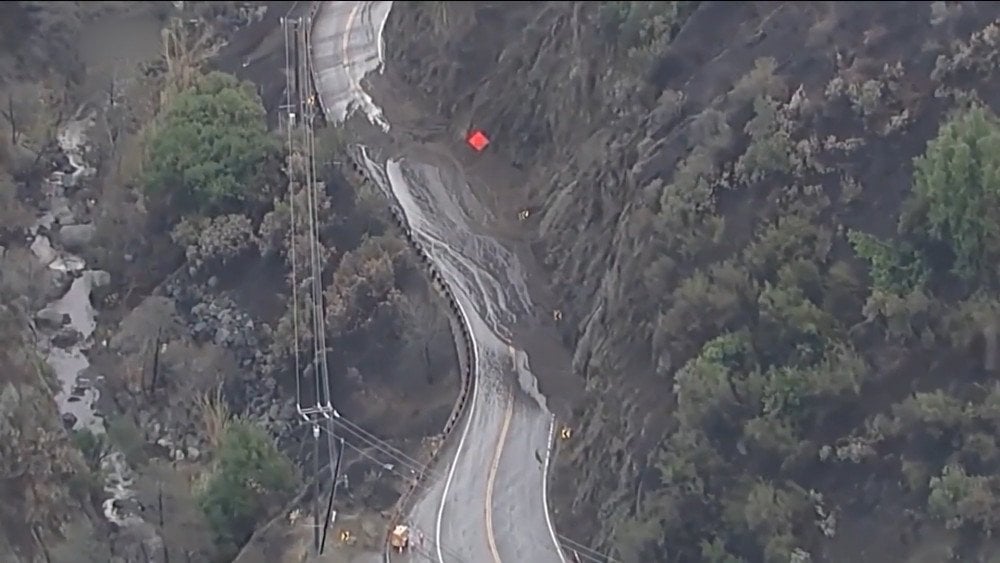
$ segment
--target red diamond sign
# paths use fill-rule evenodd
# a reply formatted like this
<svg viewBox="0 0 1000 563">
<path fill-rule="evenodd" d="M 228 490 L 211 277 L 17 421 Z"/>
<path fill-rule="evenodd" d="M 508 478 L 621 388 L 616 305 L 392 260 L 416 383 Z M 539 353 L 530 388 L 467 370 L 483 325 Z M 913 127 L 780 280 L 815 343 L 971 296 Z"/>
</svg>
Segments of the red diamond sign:
<svg viewBox="0 0 1000 563">
<path fill-rule="evenodd" d="M 489 145 L 490 141 L 483 131 L 478 129 L 475 129 L 469 133 L 467 140 L 468 144 L 476 151 L 481 152 Z"/>
</svg>

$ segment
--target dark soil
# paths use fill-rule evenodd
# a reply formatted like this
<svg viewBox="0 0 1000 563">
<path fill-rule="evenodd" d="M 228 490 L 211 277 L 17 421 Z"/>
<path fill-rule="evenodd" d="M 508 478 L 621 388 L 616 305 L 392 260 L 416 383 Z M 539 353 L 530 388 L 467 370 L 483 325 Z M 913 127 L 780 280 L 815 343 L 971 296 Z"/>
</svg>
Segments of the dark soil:
<svg viewBox="0 0 1000 563">
<path fill-rule="evenodd" d="M 667 495 L 655 497 L 663 472 L 665 440 L 675 433 L 673 373 L 705 343 L 699 338 L 689 351 L 672 340 L 683 341 L 685 334 L 662 334 L 667 344 L 653 342 L 660 316 L 669 311 L 676 283 L 698 270 L 739 254 L 756 234 L 783 213 L 777 195 L 787 184 L 820 185 L 832 202 L 817 221 L 836 230 L 857 229 L 883 237 L 894 237 L 900 206 L 911 192 L 912 158 L 922 153 L 953 101 L 934 96 L 938 84 L 929 78 L 944 48 L 997 17 L 996 5 L 975 3 L 947 4 L 960 15 L 933 26 L 929 3 L 878 3 L 702 3 L 638 82 L 626 78 L 625 62 L 586 20 L 587 3 L 514 7 L 500 15 L 485 3 L 453 7 L 447 20 L 423 4 L 394 7 L 387 29 L 387 73 L 370 80 L 370 92 L 393 126 L 388 154 L 407 154 L 465 178 L 493 216 L 472 218 L 481 228 L 516 248 L 530 272 L 537 313 L 519 332 L 545 391 L 564 420 L 589 428 L 580 445 L 560 460 L 555 495 L 559 527 L 608 546 L 649 524 L 649 540 L 663 551 L 643 551 L 645 558 L 679 561 L 700 550 L 696 541 L 677 546 L 674 537 L 717 532 L 699 529 L 696 518 L 723 518 L 706 507 L 692 510 Z M 726 95 L 764 57 L 772 57 L 790 95 L 800 84 L 808 100 L 821 105 L 815 118 L 796 123 L 795 140 L 808 136 L 864 139 L 864 148 L 852 155 L 822 154 L 824 166 L 861 182 L 865 189 L 853 203 L 840 202 L 842 181 L 833 173 L 768 179 L 717 192 L 715 215 L 726 222 L 711 251 L 678 260 L 676 278 L 651 294 L 642 287 L 668 233 L 655 233 L 657 208 L 642 201 L 670 186 L 680 161 L 705 140 L 693 124 L 711 111 L 721 115 L 736 140 L 713 157 L 715 165 L 731 164 L 748 146 L 742 130 L 753 113 L 748 102 L 734 103 Z M 841 527 L 834 539 L 817 539 L 811 553 L 820 560 L 923 561 L 945 556 L 929 544 L 938 541 L 957 546 L 966 535 L 941 530 L 913 533 L 929 521 L 919 515 L 920 526 L 900 522 L 899 513 L 925 514 L 926 498 L 898 486 L 898 451 L 881 452 L 883 463 L 851 470 L 815 463 L 795 480 L 803 487 L 816 487 L 839 512 Z M 966 396 L 984 381 L 978 353 L 969 350 L 889 344 L 883 332 L 861 323 L 866 287 L 851 306 L 834 311 L 877 376 L 853 404 L 807 435 L 817 443 L 827 443 L 857 430 L 876 413 L 885 413 L 915 391 L 943 389 Z M 828 100 L 824 92 L 834 74 L 851 81 L 886 80 L 887 67 L 900 61 L 905 70 L 894 92 L 896 106 L 863 120 L 847 102 Z M 653 123 L 665 89 L 684 93 L 683 112 L 666 125 Z M 959 85 L 994 103 L 996 77 L 964 73 Z M 477 155 L 462 140 L 472 125 L 484 128 L 493 144 Z M 839 238 L 829 255 L 859 273 L 866 268 Z M 637 488 L 648 503 L 664 502 L 663 515 L 640 523 Z M 898 131 L 885 135 L 875 132 L 904 106 L 911 120 Z M 971 562 L 989 551 L 987 541 L 965 554 Z M 753 548 L 726 546 L 756 562 Z M 943 287 L 937 295 L 947 302 L 960 292 Z M 669 517 L 676 518 L 670 533 L 658 531 Z M 524 224 L 515 219 L 522 208 L 532 212 Z M 551 321 L 554 308 L 565 313 L 558 326 Z M 862 529 L 875 545 L 860 546 Z M 728 460 L 736 474 L 741 462 Z M 363 140 L 379 145 L 375 134 Z"/>
<path fill-rule="evenodd" d="M 377 341 L 342 345 L 357 350 L 366 348 L 372 372 L 362 374 L 365 383 L 360 386 L 348 376 L 350 362 L 366 361 L 340 351 L 335 343 L 331 361 L 332 390 L 339 412 L 383 439 L 417 439 L 435 434 L 441 430 L 458 390 L 457 360 L 449 337 L 443 334 L 433 340 L 434 360 L 428 364 L 424 358 L 408 361 L 398 351 L 407 345 L 403 342 L 387 343 L 389 350 L 379 351 Z M 271 2 L 263 20 L 241 30 L 221 52 L 214 63 L 216 67 L 257 85 L 271 122 L 275 124 L 278 108 L 283 101 L 285 84 L 284 67 L 284 40 L 280 23 L 281 17 L 305 17 L 308 13 L 310 2 Z M 279 311 L 283 285 L 280 273 L 262 263 L 256 263 L 232 277 L 233 286 L 225 285 L 241 302 L 252 304 L 264 320 Z M 334 246 L 341 251 L 350 251 L 363 233 L 351 231 L 351 226 L 365 228 L 370 222 L 346 218 L 341 227 L 332 230 Z M 334 200 L 342 199 L 353 191 L 334 170 L 327 170 L 327 188 Z M 440 307 L 444 306 L 432 293 L 425 279 L 413 286 L 410 298 L 421 300 L 432 300 Z M 359 212 L 352 206 L 335 205 L 337 213 Z M 435 373 L 434 377 L 420 377 L 422 372 Z M 326 161 L 325 155 L 316 155 L 320 161 Z"/>
</svg>

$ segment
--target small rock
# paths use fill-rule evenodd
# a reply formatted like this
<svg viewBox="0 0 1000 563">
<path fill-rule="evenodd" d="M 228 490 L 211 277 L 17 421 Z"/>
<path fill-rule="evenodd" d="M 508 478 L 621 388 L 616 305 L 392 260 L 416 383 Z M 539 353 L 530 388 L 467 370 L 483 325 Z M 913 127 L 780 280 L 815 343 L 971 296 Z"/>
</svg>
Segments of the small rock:
<svg viewBox="0 0 1000 563">
<path fill-rule="evenodd" d="M 209 287 L 211 288 L 215 288 L 218 284 L 219 282 L 218 277 L 213 275 L 209 278 L 207 282 Z"/>
<path fill-rule="evenodd" d="M 93 286 L 99 288 L 108 286 L 111 282 L 111 276 L 109 272 L 102 270 L 92 270 L 85 273 L 90 277 L 90 279 Z"/>
<path fill-rule="evenodd" d="M 66 248 L 72 250 L 79 250 L 91 243 L 96 233 L 96 227 L 90 224 L 83 224 L 79 225 L 67 225 L 60 228 L 59 235 L 59 239 Z"/>
<path fill-rule="evenodd" d="M 187 448 L 187 459 L 194 461 L 200 458 L 200 450 L 192 445 Z"/>
<path fill-rule="evenodd" d="M 75 256 L 70 255 L 66 256 L 62 256 L 57 258 L 48 265 L 48 268 L 56 274 L 65 274 L 68 279 L 73 279 L 67 275 L 71 272 L 75 272 L 83 270 L 86 264 L 84 260 Z"/>
<path fill-rule="evenodd" d="M 138 414 L 138 427 L 145 430 L 149 429 L 151 421 L 150 415 L 144 410 L 139 409 Z"/>
<path fill-rule="evenodd" d="M 183 461 L 185 458 L 185 452 L 179 449 L 175 449 L 172 454 L 172 458 L 176 461 Z"/>
<path fill-rule="evenodd" d="M 34 315 L 39 324 L 47 326 L 51 328 L 58 328 L 70 322 L 70 318 L 68 314 L 61 313 L 55 309 L 49 308 L 43 308 Z"/>
<path fill-rule="evenodd" d="M 134 260 L 134 256 L 131 254 L 128 253 L 124 254 L 123 258 L 126 263 L 130 263 Z"/>
<path fill-rule="evenodd" d="M 52 268 L 49 273 L 50 277 L 52 291 L 56 293 L 52 299 L 54 300 L 62 297 L 69 290 L 75 277 L 68 271 L 63 269 L 56 269 Z M 54 265 L 59 261 L 58 259 L 52 263 Z"/>
<path fill-rule="evenodd" d="M 73 188 L 77 186 L 78 180 L 78 176 L 74 172 L 69 174 L 64 174 L 62 180 L 61 184 L 66 188 Z"/>
<path fill-rule="evenodd" d="M 52 337 L 52 344 L 59 348 L 68 348 L 78 343 L 82 335 L 77 331 L 69 327 L 64 327 Z"/>
<path fill-rule="evenodd" d="M 73 225 L 76 219 L 67 202 L 64 202 L 53 211 L 57 222 L 61 225 Z"/>
<path fill-rule="evenodd" d="M 42 235 L 38 235 L 29 247 L 32 252 L 44 266 L 47 266 L 54 261 L 57 255 L 48 238 Z"/>
<path fill-rule="evenodd" d="M 63 424 L 66 429 L 71 430 L 76 424 L 78 419 L 74 414 L 68 412 L 61 414 L 61 419 Z"/>
<path fill-rule="evenodd" d="M 226 344 L 230 337 L 230 333 L 227 329 L 223 327 L 218 329 L 215 334 L 214 339 L 215 345 L 222 346 Z"/>
</svg>

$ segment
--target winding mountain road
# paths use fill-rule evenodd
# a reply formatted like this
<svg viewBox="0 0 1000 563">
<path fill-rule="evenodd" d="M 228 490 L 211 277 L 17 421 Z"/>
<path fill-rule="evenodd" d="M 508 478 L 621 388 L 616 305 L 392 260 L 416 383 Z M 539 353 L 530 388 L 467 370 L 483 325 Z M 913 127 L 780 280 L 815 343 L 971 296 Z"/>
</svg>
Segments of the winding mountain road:
<svg viewBox="0 0 1000 563">
<path fill-rule="evenodd" d="M 473 365 L 477 384 L 464 416 L 455 429 L 439 459 L 442 468 L 415 501 L 406 521 L 432 541 L 427 554 L 437 563 L 499 561 L 534 563 L 565 561 L 548 513 L 546 487 L 554 420 L 532 374 L 526 354 L 511 345 L 511 327 L 533 309 L 522 269 L 515 256 L 497 241 L 476 231 L 472 218 L 485 214 L 459 168 L 437 168 L 406 157 L 379 163 L 363 147 L 356 157 L 367 169 L 371 178 L 398 203 L 415 240 L 423 247 L 451 288 L 474 341 Z M 317 87 L 329 121 L 342 121 L 353 107 L 363 112 L 387 133 L 391 127 L 360 83 L 366 74 L 379 70 L 383 62 L 382 32 L 393 2 L 322 2 L 315 14 L 312 45 Z"/>
</svg>

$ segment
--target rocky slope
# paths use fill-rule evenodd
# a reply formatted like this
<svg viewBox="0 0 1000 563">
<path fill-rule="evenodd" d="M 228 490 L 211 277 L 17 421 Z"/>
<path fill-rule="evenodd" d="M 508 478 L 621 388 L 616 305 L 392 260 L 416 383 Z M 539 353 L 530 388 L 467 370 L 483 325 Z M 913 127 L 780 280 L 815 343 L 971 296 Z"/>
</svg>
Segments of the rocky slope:
<svg viewBox="0 0 1000 563">
<path fill-rule="evenodd" d="M 34 347 L 31 334 L 23 330 L 29 323 L 23 312 L 4 304 L 0 309 L 0 417 L 0 457 L 3 461 L 0 494 L 4 499 L 0 520 L 4 533 L 0 535 L 0 559 L 13 562 L 43 561 L 47 555 L 55 561 L 70 561 L 69 555 L 75 550 L 92 550 L 99 555 L 96 544 L 87 539 L 102 533 L 100 519 L 92 508 L 91 494 L 99 494 L 99 485 L 62 423 L 53 398 L 57 383 Z M 69 535 L 68 545 L 63 544 L 63 534 Z"/>
<path fill-rule="evenodd" d="M 572 2 L 529 4 L 398 3 L 385 30 L 390 75 L 425 96 L 425 110 L 445 117 L 458 135 L 472 126 L 485 128 L 493 140 L 490 150 L 527 174 L 538 254 L 567 321 L 565 336 L 589 396 L 574 408 L 577 436 L 560 458 L 569 476 L 556 483 L 560 526 L 595 530 L 596 542 L 628 561 L 839 560 L 933 560 L 946 552 L 978 561 L 989 534 L 967 544 L 928 509 L 928 489 L 943 466 L 961 457 L 954 444 L 927 458 L 865 430 L 887 419 L 905 427 L 908 394 L 943 389 L 982 401 L 980 356 L 959 342 L 938 313 L 929 313 L 937 339 L 898 336 L 865 285 L 865 264 L 853 258 L 845 233 L 854 228 L 886 238 L 910 193 L 911 159 L 921 153 L 948 109 L 973 96 L 994 104 L 991 46 L 996 6 L 979 3 L 723 3 Z M 809 308 L 823 311 L 821 335 L 846 355 L 859 354 L 853 391 L 824 375 L 828 402 L 864 391 L 863 407 L 812 404 L 786 429 L 756 411 L 735 382 L 736 398 L 712 403 L 704 368 L 691 359 L 707 354 L 717 336 L 748 330 L 762 371 L 803 364 L 783 351 L 787 326 L 798 326 Z M 865 435 L 873 455 L 867 465 L 849 451 Z M 934 299 L 962 301 L 970 295 L 939 288 Z M 789 297 L 774 290 L 797 284 L 808 297 Z M 788 263 L 816 271 L 806 282 Z M 901 360 L 909 353 L 925 358 L 921 365 Z M 862 532 L 872 545 L 851 544 Z M 834 373 L 856 369 L 840 363 Z M 977 465 L 986 476 L 996 469 Z"/>
</svg>

